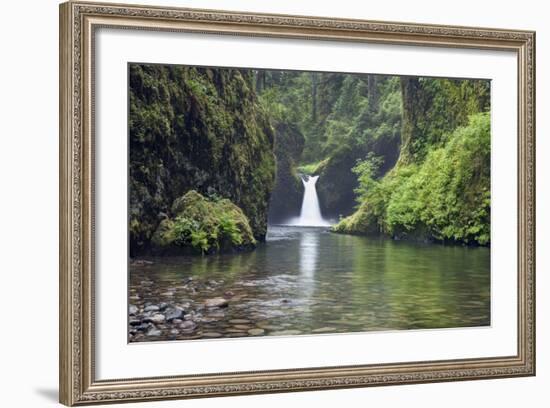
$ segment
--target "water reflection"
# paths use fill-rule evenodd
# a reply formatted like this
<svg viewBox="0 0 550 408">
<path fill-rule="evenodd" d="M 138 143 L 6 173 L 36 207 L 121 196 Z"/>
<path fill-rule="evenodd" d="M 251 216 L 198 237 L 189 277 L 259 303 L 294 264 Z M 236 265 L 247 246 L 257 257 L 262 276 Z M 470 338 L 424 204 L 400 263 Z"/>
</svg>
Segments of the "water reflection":
<svg viewBox="0 0 550 408">
<path fill-rule="evenodd" d="M 284 227 L 270 227 L 266 243 L 261 245 L 253 252 L 202 257 L 158 258 L 153 260 L 155 264 L 132 268 L 130 275 L 130 295 L 136 298 L 133 302 L 140 306 L 147 302 L 160 303 L 165 293 L 172 293 L 171 301 L 185 301 L 193 307 L 200 307 L 204 299 L 229 295 L 234 296 L 228 308 L 210 317 L 209 323 L 202 323 L 201 330 L 231 334 L 230 320 L 241 319 L 251 321 L 250 325 L 261 325 L 266 335 L 277 334 L 282 330 L 305 333 L 367 331 L 372 330 L 481 326 L 490 324 L 490 249 L 397 242 L 390 240 L 333 234 L 322 228 Z M 190 278 L 199 283 L 191 290 L 184 283 Z M 143 281 L 150 281 L 151 285 L 142 285 Z"/>
<path fill-rule="evenodd" d="M 306 231 L 301 234 L 300 243 L 300 272 L 302 276 L 309 279 L 313 278 L 317 264 L 318 258 L 319 232 Z"/>
</svg>

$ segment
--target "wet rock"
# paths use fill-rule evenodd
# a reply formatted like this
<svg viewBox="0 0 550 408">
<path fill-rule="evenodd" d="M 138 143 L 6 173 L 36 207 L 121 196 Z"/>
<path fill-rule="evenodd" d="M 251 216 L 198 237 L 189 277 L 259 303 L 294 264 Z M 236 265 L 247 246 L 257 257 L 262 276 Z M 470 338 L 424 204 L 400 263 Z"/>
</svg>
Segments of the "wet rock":
<svg viewBox="0 0 550 408">
<path fill-rule="evenodd" d="M 176 307 L 172 307 L 165 310 L 165 316 L 167 321 L 170 322 L 174 320 L 175 319 L 179 319 L 183 318 L 185 312 L 181 309 Z"/>
<path fill-rule="evenodd" d="M 254 328 L 249 330 L 248 329 L 248 334 L 252 336 L 256 336 L 263 335 L 265 332 L 265 330 L 260 328 Z"/>
<path fill-rule="evenodd" d="M 157 305 L 149 305 L 144 308 L 145 313 L 146 312 L 156 312 L 160 310 L 160 307 Z"/>
<path fill-rule="evenodd" d="M 224 332 L 229 333 L 244 333 L 242 329 L 232 328 L 231 327 L 224 330 L 226 331 Z"/>
<path fill-rule="evenodd" d="M 260 322 L 256 323 L 256 326 L 260 328 L 262 328 L 266 330 L 278 330 L 282 327 L 275 325 L 274 325 L 267 321 L 263 321 L 265 322 Z"/>
<path fill-rule="evenodd" d="M 184 321 L 178 326 L 183 330 L 190 331 L 195 329 L 197 326 L 198 325 L 194 322 L 190 320 L 186 320 L 188 321 Z"/>
<path fill-rule="evenodd" d="M 132 318 L 130 319 L 129 320 L 129 325 L 134 326 L 139 326 L 141 324 L 141 320 L 140 319 Z"/>
<path fill-rule="evenodd" d="M 169 304 L 165 302 L 161 302 L 159 305 L 159 309 L 160 311 L 164 311 L 169 305 Z"/>
<path fill-rule="evenodd" d="M 323 327 L 319 328 L 311 330 L 312 333 L 331 333 L 336 332 L 336 329 L 333 327 Z"/>
<path fill-rule="evenodd" d="M 231 298 L 235 295 L 234 292 L 230 291 L 226 291 L 225 293 L 224 291 L 224 296 L 226 299 L 230 299 Z"/>
<path fill-rule="evenodd" d="M 212 312 L 208 313 L 208 317 L 216 319 L 221 319 L 225 317 L 225 312 L 224 314 L 223 310 L 215 310 Z"/>
<path fill-rule="evenodd" d="M 139 310 L 137 306 L 130 304 L 129 307 L 129 313 L 130 315 L 134 315 L 138 313 L 138 309 Z"/>
<path fill-rule="evenodd" d="M 175 329 L 171 329 L 170 332 L 171 335 L 177 335 L 179 334 L 179 330 Z"/>
<path fill-rule="evenodd" d="M 230 322 L 228 323 L 233 324 L 249 324 L 250 322 L 250 320 L 244 319 L 232 319 L 228 321 Z"/>
<path fill-rule="evenodd" d="M 236 329 L 245 331 L 251 329 L 251 326 L 247 325 L 234 325 L 233 327 Z"/>
<path fill-rule="evenodd" d="M 229 332 L 231 333 L 227 333 L 225 337 L 233 338 L 238 337 L 247 337 L 248 335 L 248 333 L 244 332 Z"/>
<path fill-rule="evenodd" d="M 153 326 L 146 332 L 147 336 L 152 336 L 156 337 L 161 336 L 162 332 L 154 326 Z"/>
<path fill-rule="evenodd" d="M 222 334 L 217 332 L 204 332 L 203 334 L 202 332 L 202 337 L 205 338 L 218 338 L 222 337 Z"/>
<path fill-rule="evenodd" d="M 284 336 L 297 335 L 303 333 L 299 330 L 283 330 L 281 331 L 277 331 L 270 333 L 270 335 L 275 336 Z"/>
<path fill-rule="evenodd" d="M 149 324 L 151 323 L 142 323 L 141 325 L 137 326 L 137 330 L 141 331 L 145 331 L 148 330 L 151 325 Z"/>
<path fill-rule="evenodd" d="M 168 297 L 173 297 L 175 293 L 174 291 L 167 291 L 163 293 L 161 293 L 161 296 Z"/>
<path fill-rule="evenodd" d="M 209 308 L 213 308 L 218 307 L 220 308 L 229 306 L 228 305 L 228 300 L 224 298 L 214 298 L 210 299 L 207 299 L 204 303 L 205 306 Z"/>
<path fill-rule="evenodd" d="M 178 325 L 182 323 L 184 321 L 180 319 L 173 319 L 172 322 L 173 324 Z"/>
<path fill-rule="evenodd" d="M 166 319 L 165 315 L 158 313 L 156 314 L 155 314 L 149 318 L 151 322 L 155 323 L 156 324 L 163 323 Z"/>
</svg>

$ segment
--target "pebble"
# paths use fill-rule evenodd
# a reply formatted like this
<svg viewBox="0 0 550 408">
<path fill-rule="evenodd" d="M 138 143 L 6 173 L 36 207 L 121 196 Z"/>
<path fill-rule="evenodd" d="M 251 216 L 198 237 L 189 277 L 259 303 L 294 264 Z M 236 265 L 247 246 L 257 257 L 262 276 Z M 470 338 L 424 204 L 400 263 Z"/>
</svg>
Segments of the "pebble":
<svg viewBox="0 0 550 408">
<path fill-rule="evenodd" d="M 154 323 L 163 323 L 166 319 L 166 318 L 163 314 L 157 313 L 159 314 L 155 314 L 149 318 Z"/>
<path fill-rule="evenodd" d="M 155 312 L 160 310 L 159 306 L 155 305 L 148 305 L 150 306 L 146 306 L 144 310 L 146 312 Z"/>
<path fill-rule="evenodd" d="M 153 325 L 147 332 L 147 336 L 159 336 L 163 333 L 155 327 Z"/>
<path fill-rule="evenodd" d="M 320 328 L 319 328 L 311 330 L 312 333 L 326 333 L 335 332 L 336 330 L 335 328 L 331 327 L 322 327 Z"/>
<path fill-rule="evenodd" d="M 138 313 L 138 307 L 134 305 L 129 305 L 129 313 L 130 315 L 134 315 Z"/>
<path fill-rule="evenodd" d="M 187 320 L 188 321 L 184 321 L 178 326 L 182 329 L 187 330 L 192 330 L 196 328 L 198 326 L 193 321 Z"/>
<path fill-rule="evenodd" d="M 208 299 L 204 302 L 205 306 L 210 308 L 217 307 L 227 307 L 228 305 L 228 300 L 223 298 L 211 298 L 213 299 Z"/>
<path fill-rule="evenodd" d="M 244 332 L 230 332 L 232 333 L 227 333 L 225 337 L 233 338 L 236 337 L 244 337 L 248 336 L 248 333 Z"/>
<path fill-rule="evenodd" d="M 247 330 L 251 329 L 251 326 L 247 325 L 237 324 L 238 325 L 234 325 L 235 330 L 236 329 L 243 330 Z"/>
<path fill-rule="evenodd" d="M 275 336 L 284 336 L 297 335 L 302 333 L 302 331 L 298 330 L 284 330 L 280 331 L 277 331 L 270 333 L 270 335 Z"/>
<path fill-rule="evenodd" d="M 202 332 L 202 337 L 205 338 L 219 338 L 223 335 L 217 332 L 204 332 L 203 334 Z"/>
<path fill-rule="evenodd" d="M 228 323 L 233 324 L 249 324 L 250 322 L 250 320 L 244 319 L 232 319 L 228 321 L 230 322 Z"/>
<path fill-rule="evenodd" d="M 265 330 L 260 328 L 254 328 L 249 330 L 248 329 L 248 334 L 252 336 L 257 336 L 261 335 L 265 333 Z"/>
<path fill-rule="evenodd" d="M 184 313 L 182 309 L 178 308 L 167 308 L 165 311 L 165 316 L 167 321 L 169 322 L 174 320 L 175 319 L 180 319 L 183 317 Z"/>
</svg>

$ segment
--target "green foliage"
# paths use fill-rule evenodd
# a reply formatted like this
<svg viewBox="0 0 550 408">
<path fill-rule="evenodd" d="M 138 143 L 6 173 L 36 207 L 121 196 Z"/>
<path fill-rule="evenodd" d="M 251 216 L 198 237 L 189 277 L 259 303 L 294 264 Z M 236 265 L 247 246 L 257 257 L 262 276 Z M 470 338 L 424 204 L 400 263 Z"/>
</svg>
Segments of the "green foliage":
<svg viewBox="0 0 550 408">
<path fill-rule="evenodd" d="M 356 165 L 352 170 L 357 176 L 359 186 L 354 191 L 356 195 L 356 201 L 360 204 L 365 201 L 372 190 L 378 187 L 379 182 L 375 178 L 381 165 L 383 162 L 383 158 L 375 156 L 371 152 L 365 160 L 359 160 Z"/>
<path fill-rule="evenodd" d="M 251 248 L 257 245 L 248 220 L 240 208 L 227 199 L 210 200 L 195 191 L 191 190 L 181 197 L 175 200 L 172 207 L 172 212 L 177 215 L 172 219 L 164 219 L 155 232 L 152 241 L 156 252 L 162 253 L 169 252 L 176 253 L 188 250 L 203 254 L 229 250 Z"/>
<path fill-rule="evenodd" d="M 322 167 L 323 162 L 319 161 L 319 162 L 310 163 L 306 164 L 303 164 L 297 167 L 297 171 L 302 174 L 309 175 L 315 175 L 319 172 Z"/>
<path fill-rule="evenodd" d="M 458 128 L 443 138 L 447 142 L 441 146 L 430 149 L 422 163 L 399 164 L 383 178 L 378 180 L 374 178 L 379 159 L 370 159 L 359 163 L 354 169 L 359 178 L 359 187 L 357 191 L 361 205 L 356 213 L 340 222 L 333 230 L 339 232 L 368 233 L 380 231 L 399 238 L 412 237 L 442 241 L 453 241 L 471 244 L 488 245 L 490 241 L 490 116 L 487 112 L 471 115 L 468 126 Z"/>
<path fill-rule="evenodd" d="M 259 101 L 253 89 L 253 76 L 250 70 L 200 68 L 191 67 L 131 64 L 129 70 L 130 203 L 129 210 L 130 249 L 132 254 L 147 253 L 154 232 L 165 217 L 170 214 L 170 204 L 191 188 L 213 199 L 227 198 L 240 207 L 249 219 L 255 237 L 261 241 L 266 234 L 268 201 L 274 184 L 276 167 L 273 151 L 274 133 L 269 116 Z M 204 244 L 204 237 L 196 234 L 195 241 L 198 245 Z"/>
<path fill-rule="evenodd" d="M 490 106 L 490 81 L 475 80 L 435 79 L 431 78 L 403 77 L 401 81 L 404 108 L 403 119 L 403 126 L 402 149 L 400 158 L 402 162 L 422 161 L 431 148 L 445 143 L 444 137 L 459 126 L 464 126 L 468 124 L 468 119 L 472 114 L 488 111 Z"/>
</svg>

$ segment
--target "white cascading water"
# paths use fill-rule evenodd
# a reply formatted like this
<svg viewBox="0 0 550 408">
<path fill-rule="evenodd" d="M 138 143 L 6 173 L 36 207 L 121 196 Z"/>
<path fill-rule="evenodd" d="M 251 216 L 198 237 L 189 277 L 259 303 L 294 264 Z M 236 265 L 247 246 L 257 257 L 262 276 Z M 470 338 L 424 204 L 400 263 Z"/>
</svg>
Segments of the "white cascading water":
<svg viewBox="0 0 550 408">
<path fill-rule="evenodd" d="M 316 188 L 316 183 L 319 177 L 320 176 L 304 176 L 302 180 L 304 187 L 304 194 L 302 204 L 300 217 L 295 220 L 294 225 L 303 226 L 330 226 L 330 223 L 323 219 L 320 209 Z"/>
</svg>

